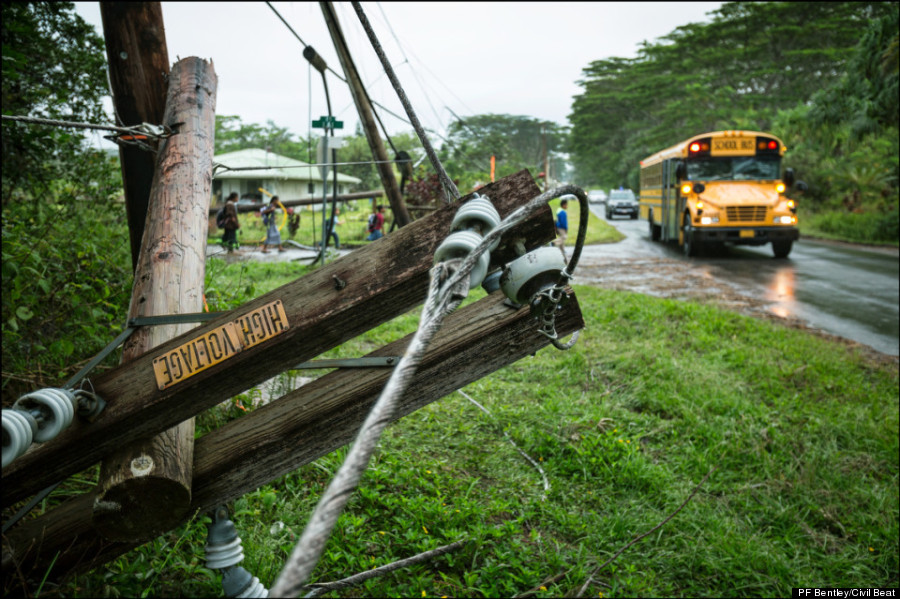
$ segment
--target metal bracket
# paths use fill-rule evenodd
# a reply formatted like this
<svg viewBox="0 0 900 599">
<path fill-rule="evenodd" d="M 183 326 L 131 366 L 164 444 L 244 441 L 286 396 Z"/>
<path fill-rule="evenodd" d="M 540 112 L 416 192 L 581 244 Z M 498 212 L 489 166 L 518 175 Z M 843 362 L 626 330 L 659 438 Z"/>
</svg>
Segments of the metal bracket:
<svg viewBox="0 0 900 599">
<path fill-rule="evenodd" d="M 138 317 L 132 318 L 127 321 L 127 326 L 132 327 L 175 324 L 194 323 L 205 322 L 225 314 L 225 312 L 203 312 L 199 313 L 189 313 Z"/>
<path fill-rule="evenodd" d="M 393 367 L 400 362 L 400 357 L 395 357 L 372 357 L 345 359 L 327 359 L 304 362 L 293 367 L 290 369 L 313 369 L 336 368 L 362 368 L 385 367 Z"/>
</svg>

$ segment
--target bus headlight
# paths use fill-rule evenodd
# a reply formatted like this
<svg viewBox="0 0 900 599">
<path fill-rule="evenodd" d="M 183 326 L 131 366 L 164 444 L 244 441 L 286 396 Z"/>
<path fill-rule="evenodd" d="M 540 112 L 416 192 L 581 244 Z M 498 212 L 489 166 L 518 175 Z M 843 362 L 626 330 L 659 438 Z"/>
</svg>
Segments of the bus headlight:
<svg viewBox="0 0 900 599">
<path fill-rule="evenodd" d="M 719 216 L 703 216 L 700 220 L 702 225 L 706 225 L 715 224 L 719 222 Z"/>
<path fill-rule="evenodd" d="M 784 192 L 786 188 L 784 183 L 780 183 L 776 184 L 776 191 L 780 194 L 784 193 Z"/>
<path fill-rule="evenodd" d="M 796 222 L 796 218 L 792 216 L 774 216 L 774 224 L 793 224 Z"/>
</svg>

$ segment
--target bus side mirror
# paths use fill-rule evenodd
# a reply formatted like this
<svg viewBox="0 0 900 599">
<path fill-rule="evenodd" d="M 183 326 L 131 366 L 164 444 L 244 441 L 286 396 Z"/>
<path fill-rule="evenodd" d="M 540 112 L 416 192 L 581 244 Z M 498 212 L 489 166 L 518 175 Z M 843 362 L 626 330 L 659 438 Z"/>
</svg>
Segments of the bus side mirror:
<svg viewBox="0 0 900 599">
<path fill-rule="evenodd" d="M 685 166 L 683 162 L 679 162 L 676 167 L 675 174 L 676 178 L 680 180 L 685 178 L 686 172 Z"/>
<path fill-rule="evenodd" d="M 783 177 L 783 181 L 788 188 L 793 187 L 795 183 L 795 171 L 791 168 L 786 168 Z"/>
<path fill-rule="evenodd" d="M 796 190 L 800 192 L 804 192 L 808 190 L 808 186 L 805 182 L 801 181 L 797 181 L 795 186 Z"/>
</svg>

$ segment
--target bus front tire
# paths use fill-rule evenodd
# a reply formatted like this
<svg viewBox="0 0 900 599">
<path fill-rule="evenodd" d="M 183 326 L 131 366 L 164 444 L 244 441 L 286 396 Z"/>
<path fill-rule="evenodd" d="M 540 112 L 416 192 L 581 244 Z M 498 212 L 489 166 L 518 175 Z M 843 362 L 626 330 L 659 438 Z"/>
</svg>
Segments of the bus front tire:
<svg viewBox="0 0 900 599">
<path fill-rule="evenodd" d="M 792 240 L 781 240 L 777 241 L 772 241 L 772 247 L 775 258 L 784 259 L 782 258 L 787 258 L 791 251 L 792 247 Z"/>
<path fill-rule="evenodd" d="M 685 214 L 683 222 L 683 230 L 682 228 L 683 242 L 682 247 L 684 255 L 687 257 L 693 257 L 697 255 L 697 244 L 694 239 L 693 227 L 692 226 L 690 216 L 689 214 Z"/>
</svg>

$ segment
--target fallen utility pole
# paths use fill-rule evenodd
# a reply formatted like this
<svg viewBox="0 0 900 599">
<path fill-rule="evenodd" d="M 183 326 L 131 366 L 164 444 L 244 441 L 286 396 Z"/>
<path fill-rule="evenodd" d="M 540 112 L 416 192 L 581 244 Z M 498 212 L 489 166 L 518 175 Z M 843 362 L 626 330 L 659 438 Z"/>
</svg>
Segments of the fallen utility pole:
<svg viewBox="0 0 900 599">
<path fill-rule="evenodd" d="M 211 184 L 217 79 L 212 64 L 195 56 L 178 61 L 172 68 L 163 123 L 168 125 L 179 124 L 178 133 L 160 142 L 147 220 L 131 298 L 128 318 L 202 312 L 205 283 L 205 257 Z M 172 528 L 190 508 L 194 439 L 194 420 L 190 418 L 156 436 L 131 440 L 103 459 L 93 511 L 94 524 L 108 539 L 135 540 L 152 538 Z M 144 326 L 130 336 L 123 348 L 122 363 L 128 363 L 163 343 L 193 328 L 193 324 Z"/>
<path fill-rule="evenodd" d="M 100 7 L 108 64 L 114 111 L 119 127 L 135 126 L 144 123 L 159 125 L 163 123 L 167 90 L 166 81 L 169 71 L 169 63 L 160 2 L 101 2 Z M 137 266 L 153 180 L 155 154 L 135 145 L 118 144 L 131 248 L 133 271 Z M 148 139 L 143 142 L 153 148 L 156 144 Z"/>
<path fill-rule="evenodd" d="M 338 369 L 204 436 L 196 443 L 193 498 L 190 513 L 202 512 L 240 496 L 337 449 L 351 441 L 392 373 L 390 369 Z M 394 421 L 546 346 L 550 340 L 536 331 L 537 321 L 526 308 L 511 309 L 499 291 L 449 315 L 424 356 L 413 381 L 401 398 L 393 417 Z M 52 560 L 56 560 L 48 580 L 57 580 L 69 573 L 90 570 L 137 546 L 141 543 L 111 543 L 92 530 L 88 515 L 94 494 L 85 494 L 38 518 L 21 524 L 6 535 L 2 566 L 4 573 L 16 571 L 40 580 Z M 564 336 L 585 326 L 576 298 L 571 294 L 556 317 L 557 332 Z M 367 357 L 403 354 L 413 335 L 408 336 L 372 352 Z"/>
<path fill-rule="evenodd" d="M 391 164 L 377 129 L 371 104 L 350 54 L 333 6 L 332 2 L 319 2 L 344 72 L 368 142 L 376 163 L 376 167 L 397 224 L 402 227 L 410 223 L 411 219 L 402 196 Z"/>
<path fill-rule="evenodd" d="M 5 507 L 85 468 L 133 438 L 154 435 L 206 409 L 405 312 L 424 301 L 435 249 L 448 234 L 451 220 L 462 203 L 475 197 L 472 193 L 460 202 L 452 203 L 378 241 L 365 246 L 166 343 L 131 362 L 91 379 L 96 393 L 107 401 L 107 407 L 97 420 L 89 424 L 76 421 L 52 442 L 33 447 L 3 471 L 2 503 Z M 546 206 L 505 234 L 499 247 L 491 253 L 492 269 L 517 258 L 519 248 L 533 249 L 551 241 L 555 236 L 550 209 Z M 481 193 L 489 197 L 502 218 L 540 193 L 527 169 L 481 188 Z"/>
</svg>

